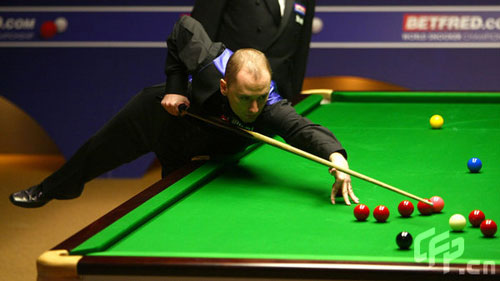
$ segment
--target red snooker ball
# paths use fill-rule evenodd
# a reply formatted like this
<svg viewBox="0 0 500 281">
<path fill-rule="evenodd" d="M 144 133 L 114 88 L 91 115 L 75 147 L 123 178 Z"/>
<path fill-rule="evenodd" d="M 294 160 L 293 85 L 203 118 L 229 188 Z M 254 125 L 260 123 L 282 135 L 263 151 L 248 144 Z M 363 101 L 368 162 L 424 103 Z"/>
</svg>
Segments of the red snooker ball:
<svg viewBox="0 0 500 281">
<path fill-rule="evenodd" d="M 485 216 L 483 212 L 480 210 L 473 210 L 469 215 L 469 221 L 473 227 L 479 227 L 484 220 L 485 220 Z"/>
<path fill-rule="evenodd" d="M 433 207 L 433 212 L 435 213 L 439 213 L 444 207 L 444 201 L 441 197 L 437 196 L 434 196 L 430 198 L 430 201 L 434 204 Z"/>
<path fill-rule="evenodd" d="M 373 214 L 375 218 L 378 222 L 385 222 L 389 216 L 390 213 L 388 208 L 386 206 L 380 205 L 374 209 Z"/>
<path fill-rule="evenodd" d="M 406 200 L 405 200 L 401 202 L 400 203 L 398 206 L 398 210 L 402 217 L 410 217 L 414 210 L 414 206 L 410 201 Z"/>
<path fill-rule="evenodd" d="M 365 221 L 368 217 L 370 213 L 370 211 L 368 207 L 366 205 L 362 204 L 358 204 L 354 209 L 354 215 L 358 221 Z"/>
<path fill-rule="evenodd" d="M 495 222 L 493 220 L 487 219 L 482 222 L 480 226 L 481 231 L 485 237 L 493 237 L 495 234 L 497 230 L 497 226 Z"/>
<path fill-rule="evenodd" d="M 430 205 L 419 201 L 417 205 L 417 208 L 422 215 L 430 215 L 433 211 L 433 206 Z M 429 199 L 424 199 L 427 200 Z"/>
</svg>

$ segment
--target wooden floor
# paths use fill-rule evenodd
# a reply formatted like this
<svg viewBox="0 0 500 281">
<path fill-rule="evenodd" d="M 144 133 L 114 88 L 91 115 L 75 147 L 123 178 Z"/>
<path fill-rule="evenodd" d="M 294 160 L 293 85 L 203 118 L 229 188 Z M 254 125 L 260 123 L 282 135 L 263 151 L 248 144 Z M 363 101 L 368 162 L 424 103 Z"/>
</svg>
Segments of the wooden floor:
<svg viewBox="0 0 500 281">
<path fill-rule="evenodd" d="M 160 167 L 154 164 L 144 177 L 137 179 L 96 179 L 88 183 L 81 197 L 71 200 L 54 200 L 41 208 L 31 209 L 25 209 L 14 206 L 9 202 L 8 197 L 11 193 L 38 183 L 64 163 L 64 159 L 57 155 L 40 156 L 32 155 L 20 155 L 0 154 L 0 280 L 19 281 L 36 280 L 36 260 L 39 255 L 59 243 L 98 218 L 160 179 Z"/>
</svg>

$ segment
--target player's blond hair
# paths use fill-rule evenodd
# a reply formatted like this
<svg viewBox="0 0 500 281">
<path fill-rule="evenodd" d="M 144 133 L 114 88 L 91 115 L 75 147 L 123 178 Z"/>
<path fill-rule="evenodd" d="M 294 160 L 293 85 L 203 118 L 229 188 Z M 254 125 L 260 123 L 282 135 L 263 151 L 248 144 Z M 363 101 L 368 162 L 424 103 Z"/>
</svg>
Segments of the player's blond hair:
<svg viewBox="0 0 500 281">
<path fill-rule="evenodd" d="M 259 80 L 264 73 L 264 70 L 268 72 L 270 78 L 272 75 L 272 73 L 269 61 L 263 53 L 255 49 L 247 48 L 236 50 L 230 58 L 227 64 L 224 79 L 228 86 L 235 82 L 236 77 L 240 70 L 244 69 L 253 76 L 255 80 Z"/>
</svg>

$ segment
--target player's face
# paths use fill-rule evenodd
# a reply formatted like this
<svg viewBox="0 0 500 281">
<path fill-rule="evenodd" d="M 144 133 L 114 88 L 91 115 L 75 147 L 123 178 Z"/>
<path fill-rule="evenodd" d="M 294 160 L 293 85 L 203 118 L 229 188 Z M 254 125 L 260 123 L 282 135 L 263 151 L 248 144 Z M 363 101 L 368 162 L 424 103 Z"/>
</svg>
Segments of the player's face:
<svg viewBox="0 0 500 281">
<path fill-rule="evenodd" d="M 224 79 L 221 79 L 221 91 L 223 95 L 227 96 L 230 106 L 233 111 L 243 122 L 248 123 L 254 122 L 260 114 L 266 103 L 270 88 L 270 76 L 267 72 L 257 80 L 250 74 L 244 70 L 241 70 L 236 77 L 236 81 L 229 86 Z"/>
</svg>

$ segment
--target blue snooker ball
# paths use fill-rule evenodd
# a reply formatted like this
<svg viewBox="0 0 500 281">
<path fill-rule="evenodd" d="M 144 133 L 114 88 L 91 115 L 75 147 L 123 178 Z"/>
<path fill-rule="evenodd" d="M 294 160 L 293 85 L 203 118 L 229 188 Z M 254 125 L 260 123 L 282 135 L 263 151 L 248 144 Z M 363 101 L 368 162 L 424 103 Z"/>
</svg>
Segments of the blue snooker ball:
<svg viewBox="0 0 500 281">
<path fill-rule="evenodd" d="M 478 173 L 480 170 L 482 166 L 482 163 L 480 159 L 475 157 L 472 158 L 468 160 L 470 161 L 467 162 L 467 166 L 471 173 Z"/>
</svg>

